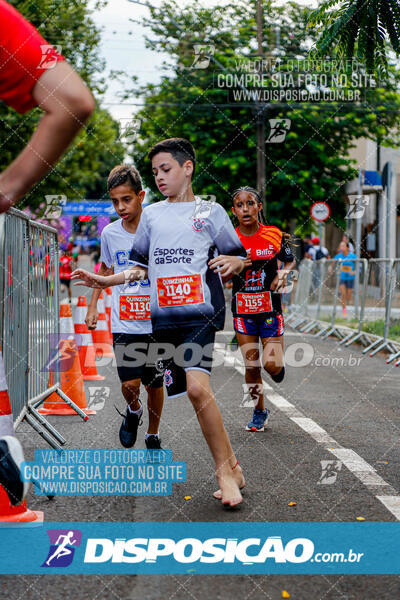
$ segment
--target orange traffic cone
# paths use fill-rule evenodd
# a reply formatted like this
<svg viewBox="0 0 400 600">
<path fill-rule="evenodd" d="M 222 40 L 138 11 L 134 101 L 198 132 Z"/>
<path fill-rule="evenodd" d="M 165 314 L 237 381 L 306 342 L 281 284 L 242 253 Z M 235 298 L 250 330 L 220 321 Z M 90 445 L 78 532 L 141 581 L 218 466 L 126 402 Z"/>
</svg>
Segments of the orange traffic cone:
<svg viewBox="0 0 400 600">
<path fill-rule="evenodd" d="M 108 330 L 112 338 L 111 325 L 111 308 L 112 300 L 111 302 L 112 296 L 112 291 L 110 287 L 106 287 L 108 288 L 105 288 L 105 300 L 104 298 L 108 325 Z"/>
<path fill-rule="evenodd" d="M 29 510 L 25 500 L 18 506 L 11 505 L 8 495 L 5 489 L 0 484 L 0 522 L 21 523 L 30 523 L 40 525 L 43 521 L 43 512 Z M 2 355 L 0 349 L 0 436 L 14 436 L 13 418 L 6 380 Z"/>
<path fill-rule="evenodd" d="M 96 354 L 99 354 L 105 357 L 113 357 L 112 340 L 111 335 L 108 330 L 105 306 L 103 296 L 103 292 L 101 292 L 98 301 L 97 307 L 99 316 L 96 329 L 92 331 L 92 336 L 96 351 Z"/>
<path fill-rule="evenodd" d="M 87 406 L 79 355 L 74 334 L 74 328 L 70 304 L 60 304 L 60 362 L 61 368 L 60 379 L 61 389 L 86 415 L 91 414 L 96 414 L 96 411 L 87 408 Z M 39 412 L 43 414 L 64 415 L 76 415 L 77 413 L 65 402 L 60 397 L 56 392 L 53 392 L 45 401 Z M 66 362 L 68 366 L 66 369 Z"/>
<path fill-rule="evenodd" d="M 92 336 L 85 322 L 85 318 L 87 311 L 87 304 L 85 296 L 81 296 L 80 295 L 75 313 L 74 328 L 78 349 L 83 379 L 89 381 L 98 381 L 103 380 L 106 378 L 98 374 L 96 363 L 96 354 L 92 339 Z"/>
</svg>

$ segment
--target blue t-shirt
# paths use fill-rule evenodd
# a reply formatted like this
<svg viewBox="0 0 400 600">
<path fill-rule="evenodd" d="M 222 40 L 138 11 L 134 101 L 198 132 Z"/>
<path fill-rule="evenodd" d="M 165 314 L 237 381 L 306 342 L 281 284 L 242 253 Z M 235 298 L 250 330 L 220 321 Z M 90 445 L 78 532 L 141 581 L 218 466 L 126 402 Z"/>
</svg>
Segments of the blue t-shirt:
<svg viewBox="0 0 400 600">
<path fill-rule="evenodd" d="M 346 257 L 341 251 L 333 258 L 342 260 L 340 275 L 340 281 L 349 281 L 355 279 L 355 262 L 354 262 L 357 257 L 355 253 L 349 252 Z"/>
</svg>

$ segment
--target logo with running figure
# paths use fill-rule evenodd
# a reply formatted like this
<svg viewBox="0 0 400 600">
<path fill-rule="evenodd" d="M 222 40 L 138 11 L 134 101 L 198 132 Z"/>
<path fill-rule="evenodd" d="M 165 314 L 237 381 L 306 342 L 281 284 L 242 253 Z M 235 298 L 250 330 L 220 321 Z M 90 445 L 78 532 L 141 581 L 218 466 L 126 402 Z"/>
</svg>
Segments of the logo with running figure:
<svg viewBox="0 0 400 600">
<path fill-rule="evenodd" d="M 67 567 L 72 563 L 74 556 L 75 548 L 80 546 L 82 538 L 82 533 L 80 530 L 68 529 L 55 529 L 51 530 L 47 530 L 50 542 L 50 546 L 47 558 L 41 566 L 44 567 Z"/>
<path fill-rule="evenodd" d="M 45 69 L 49 70 L 54 68 L 58 62 L 57 57 L 54 50 L 60 54 L 61 54 L 63 48 L 59 45 L 55 45 L 53 46 L 48 44 L 44 44 L 40 46 L 42 55 L 37 69 Z"/>
<path fill-rule="evenodd" d="M 209 66 L 211 58 L 215 52 L 215 46 L 211 44 L 194 44 L 193 48 L 194 52 L 194 58 L 193 62 L 191 66 L 192 69 L 205 69 Z"/>
<path fill-rule="evenodd" d="M 244 383 L 246 384 L 242 384 L 243 390 L 243 398 L 239 406 L 241 408 L 253 408 L 256 406 L 260 396 L 263 392 L 263 385 L 258 383 L 254 384 L 250 384 Z"/>
<path fill-rule="evenodd" d="M 251 285 L 256 286 L 263 286 L 264 284 L 265 279 L 266 275 L 264 271 L 260 269 L 256 271 L 249 269 L 246 273 L 245 285 L 246 287 Z"/>
<path fill-rule="evenodd" d="M 286 138 L 287 133 L 290 131 L 291 125 L 291 119 L 281 119 L 269 119 L 270 128 L 270 132 L 266 141 L 268 143 L 282 143 Z"/>
<path fill-rule="evenodd" d="M 322 485 L 331 485 L 336 482 L 338 475 L 342 468 L 342 462 L 338 460 L 321 460 L 321 468 L 322 470 L 319 481 L 318 480 L 317 484 Z"/>
</svg>

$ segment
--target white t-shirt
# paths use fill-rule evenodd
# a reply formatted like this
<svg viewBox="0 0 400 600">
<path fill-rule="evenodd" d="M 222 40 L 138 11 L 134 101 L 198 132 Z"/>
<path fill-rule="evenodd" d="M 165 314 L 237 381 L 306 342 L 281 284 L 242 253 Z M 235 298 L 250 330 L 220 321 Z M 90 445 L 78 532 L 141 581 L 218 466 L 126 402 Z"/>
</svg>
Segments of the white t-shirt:
<svg viewBox="0 0 400 600">
<path fill-rule="evenodd" d="M 146 334 L 153 332 L 150 317 L 150 280 L 144 280 L 112 287 L 111 320 L 111 331 L 115 333 Z M 129 260 L 129 255 L 137 234 L 128 233 L 123 227 L 121 218 L 105 227 L 101 234 L 101 253 L 100 260 L 109 268 L 114 267 L 115 274 L 130 268 L 133 262 Z"/>
<path fill-rule="evenodd" d="M 326 258 L 329 254 L 328 249 L 324 247 L 319 245 L 315 245 L 309 249 L 308 252 L 312 259 L 312 260 L 316 260 L 316 254 L 319 249 L 324 255 Z"/>
<path fill-rule="evenodd" d="M 219 254 L 239 256 L 245 259 L 246 253 L 224 207 L 216 203 L 207 202 L 197 199 L 190 202 L 178 202 L 160 201 L 147 207 L 143 212 L 132 248 L 130 257 L 137 265 L 148 266 L 151 285 L 151 316 L 154 330 L 210 324 L 217 329 L 223 329 L 225 317 L 225 300 L 220 275 L 209 268 L 208 263 L 211 259 Z"/>
</svg>

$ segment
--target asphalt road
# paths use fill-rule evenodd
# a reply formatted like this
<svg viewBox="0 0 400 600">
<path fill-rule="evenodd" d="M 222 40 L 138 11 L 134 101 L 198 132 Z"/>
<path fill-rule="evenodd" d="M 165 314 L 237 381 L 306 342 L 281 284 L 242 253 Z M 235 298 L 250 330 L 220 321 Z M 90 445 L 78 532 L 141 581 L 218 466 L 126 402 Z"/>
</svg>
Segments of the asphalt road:
<svg viewBox="0 0 400 600">
<path fill-rule="evenodd" d="M 399 385 L 400 369 L 385 364 L 382 357 L 363 357 L 358 347 L 340 348 L 336 340 L 317 341 L 311 336 L 302 336 L 287 328 L 286 341 L 288 365 L 285 381 L 277 387 L 265 373 L 267 404 L 271 411 L 270 421 L 264 433 L 250 433 L 243 429 L 253 411 L 244 407 L 241 368 L 230 352 L 224 355 L 226 342 L 231 338 L 232 322 L 228 312 L 225 332 L 218 335 L 220 365 L 213 369 L 212 385 L 234 448 L 247 478 L 243 504 L 239 510 L 227 511 L 211 495 L 215 485 L 211 459 L 187 396 L 165 402 L 161 428 L 163 447 L 173 450 L 174 460 L 187 461 L 187 482 L 173 485 L 173 495 L 164 497 L 57 497 L 51 502 L 29 491 L 28 508 L 44 510 L 46 521 L 250 521 L 321 521 L 354 522 L 360 516 L 367 521 L 395 521 L 400 519 Z M 90 598 L 98 600 L 129 599 L 201 600 L 208 599 L 279 600 L 283 589 L 288 591 L 292 600 L 378 600 L 400 598 L 400 578 L 396 576 L 288 576 L 206 575 L 120 576 L 44 575 L 38 576 L 0 576 L 0 597 L 13 600 L 45 598 L 49 600 Z M 51 421 L 67 439 L 68 448 L 119 448 L 118 431 L 121 420 L 114 407 L 114 403 L 123 411 L 124 405 L 115 368 L 109 363 L 98 370 L 107 377 L 104 382 L 86 383 L 86 388 L 103 385 L 111 390 L 103 408 L 85 424 L 77 417 L 50 417 Z M 35 448 L 47 447 L 41 438 L 23 423 L 18 432 L 27 459 L 32 460 Z M 324 483 L 321 461 L 341 461 L 334 483 Z M 143 448 L 146 419 L 139 431 L 137 447 Z M 391 497 L 389 509 L 376 496 Z"/>
</svg>

